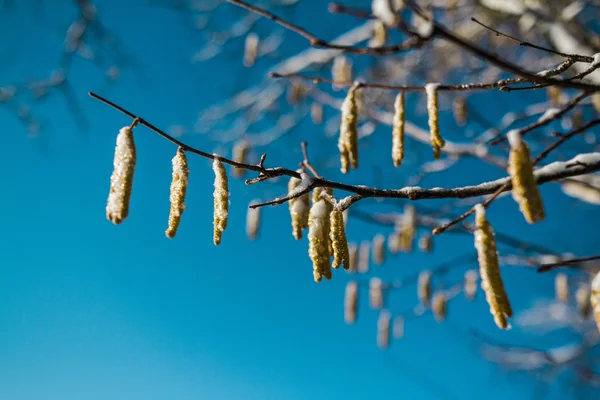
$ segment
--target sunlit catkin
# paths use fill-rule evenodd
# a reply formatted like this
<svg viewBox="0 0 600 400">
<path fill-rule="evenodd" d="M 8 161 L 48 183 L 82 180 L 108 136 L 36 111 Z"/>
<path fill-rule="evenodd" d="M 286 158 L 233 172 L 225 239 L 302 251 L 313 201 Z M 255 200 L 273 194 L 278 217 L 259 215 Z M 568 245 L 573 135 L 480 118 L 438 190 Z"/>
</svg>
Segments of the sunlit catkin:
<svg viewBox="0 0 600 400">
<path fill-rule="evenodd" d="M 341 85 L 333 85 L 333 89 L 337 90 L 345 84 L 351 83 L 353 79 L 353 68 L 352 63 L 350 59 L 343 55 L 338 55 L 333 59 L 332 72 L 332 77 L 334 81 L 339 83 Z"/>
<path fill-rule="evenodd" d="M 244 51 L 244 66 L 248 67 L 252 67 L 254 65 L 258 55 L 259 39 L 258 34 L 251 32 L 246 37 Z"/>
<path fill-rule="evenodd" d="M 402 218 L 399 222 L 400 225 L 398 229 L 400 237 L 400 250 L 404 252 L 411 252 L 413 248 L 413 245 L 416 234 L 417 224 L 417 219 L 416 210 L 414 206 L 410 204 L 406 204 L 404 208 L 404 212 Z"/>
<path fill-rule="evenodd" d="M 334 210 L 330 214 L 330 222 L 331 226 L 330 237 L 332 243 L 333 255 L 334 259 L 332 263 L 332 267 L 337 269 L 341 264 L 345 270 L 349 269 L 349 250 L 345 230 L 342 211 Z"/>
<path fill-rule="evenodd" d="M 468 116 L 468 109 L 465 97 L 457 96 L 454 100 L 452 106 L 453 116 L 458 126 L 462 127 L 466 125 Z"/>
<path fill-rule="evenodd" d="M 401 249 L 400 246 L 401 238 L 399 232 L 395 231 L 388 235 L 387 243 L 389 252 L 394 255 L 399 253 Z"/>
<path fill-rule="evenodd" d="M 595 320 L 599 331 L 600 331 L 600 272 L 598 272 L 592 281 L 591 286 L 591 295 L 590 299 L 593 310 Z"/>
<path fill-rule="evenodd" d="M 249 240 L 255 240 L 258 236 L 259 231 L 260 227 L 260 208 L 254 208 L 248 207 L 247 211 L 246 222 L 246 235 Z M 250 203 L 250 206 L 254 205 L 259 202 L 255 200 Z"/>
<path fill-rule="evenodd" d="M 313 264 L 313 273 L 315 282 L 320 282 L 322 278 L 331 279 L 332 275 L 330 263 L 329 241 L 330 223 L 328 206 L 325 200 L 321 199 L 313 204 L 310 209 L 308 222 L 309 228 L 308 236 L 309 246 L 309 256 Z"/>
<path fill-rule="evenodd" d="M 233 151 L 233 160 L 239 163 L 246 163 L 250 147 L 248 142 L 242 139 L 238 141 L 234 144 Z M 233 176 L 237 178 L 243 177 L 245 173 L 245 170 L 241 168 L 233 168 Z"/>
<path fill-rule="evenodd" d="M 379 309 L 383 308 L 384 304 L 383 286 L 383 282 L 380 278 L 374 277 L 369 280 L 369 304 L 372 309 Z"/>
<path fill-rule="evenodd" d="M 383 22 L 378 20 L 374 23 L 372 36 L 369 42 L 369 47 L 377 48 L 384 46 L 387 40 L 387 31 L 385 26 Z"/>
<path fill-rule="evenodd" d="M 377 234 L 373 239 L 372 246 L 373 256 L 373 260 L 376 265 L 382 265 L 385 260 L 385 236 L 382 234 Z"/>
<path fill-rule="evenodd" d="M 356 320 L 358 308 L 358 283 L 354 281 L 351 281 L 347 283 L 345 290 L 344 303 L 344 319 L 347 324 L 354 324 Z"/>
<path fill-rule="evenodd" d="M 568 277 L 563 273 L 558 273 L 555 277 L 555 296 L 557 301 L 563 303 L 568 303 L 569 298 Z"/>
<path fill-rule="evenodd" d="M 341 111 L 341 117 L 340 134 L 338 144 L 338 148 L 340 152 L 341 169 L 342 173 L 348 173 L 351 166 L 354 169 L 358 168 L 358 109 L 356 99 L 356 93 L 358 89 L 358 85 L 353 85 L 349 90 L 345 99 L 342 104 Z"/>
<path fill-rule="evenodd" d="M 513 314 L 511 306 L 501 278 L 497 251 L 493 228 L 486 219 L 486 214 L 484 206 L 479 204 L 475 206 L 476 214 L 476 227 L 474 244 L 478 254 L 478 259 L 481 279 L 482 281 L 481 286 L 486 295 L 486 299 L 490 307 L 490 311 L 494 318 L 496 325 L 502 329 L 508 329 L 510 325 L 507 320 Z"/>
<path fill-rule="evenodd" d="M 519 207 L 527 222 L 531 224 L 544 220 L 545 214 L 543 203 L 539 191 L 533 172 L 533 167 L 529 150 L 518 131 L 513 130 L 508 133 L 508 138 L 510 145 L 510 149 L 508 165 L 508 172 L 512 181 L 512 197 L 519 205 Z"/>
<path fill-rule="evenodd" d="M 120 129 L 119 133 L 117 137 L 113 164 L 114 168 L 110 180 L 110 190 L 107 203 L 106 211 L 107 219 L 111 221 L 115 224 L 120 224 L 127 218 L 129 211 L 129 206 L 132 190 L 136 160 L 136 149 L 132 129 L 128 126 Z"/>
<path fill-rule="evenodd" d="M 366 273 L 369 271 L 370 257 L 370 241 L 362 241 L 359 248 L 358 253 L 358 264 L 357 269 L 359 273 Z"/>
<path fill-rule="evenodd" d="M 288 201 L 292 224 L 292 232 L 295 239 L 299 241 L 302 237 L 302 231 L 308 228 L 308 222 L 310 206 L 309 201 L 309 194 L 307 193 L 299 197 L 292 199 Z M 288 184 L 288 193 L 294 190 L 301 182 L 299 178 L 292 177 Z"/>
<path fill-rule="evenodd" d="M 419 273 L 418 279 L 417 292 L 419 301 L 426 307 L 429 307 L 431 303 L 432 289 L 431 272 L 427 270 L 424 270 Z"/>
<path fill-rule="evenodd" d="M 350 243 L 348 247 L 349 255 L 349 267 L 347 270 L 347 272 L 352 274 L 356 273 L 357 269 L 358 259 L 358 247 L 356 243 Z"/>
<path fill-rule="evenodd" d="M 465 272 L 464 279 L 464 285 L 463 289 L 465 296 L 468 301 L 474 301 L 477 292 L 479 277 L 479 273 L 475 270 L 470 270 Z"/>
<path fill-rule="evenodd" d="M 433 297 L 431 301 L 431 306 L 434 317 L 437 322 L 442 322 L 446 319 L 447 313 L 447 299 L 446 295 L 442 292 L 437 292 Z"/>
<path fill-rule="evenodd" d="M 394 339 L 398 340 L 403 338 L 405 329 L 405 321 L 403 316 L 396 316 L 393 321 L 393 324 L 392 331 Z"/>
<path fill-rule="evenodd" d="M 575 293 L 575 298 L 580 315 L 585 319 L 589 318 L 591 310 L 591 306 L 590 301 L 591 294 L 589 284 L 586 283 L 579 286 Z"/>
<path fill-rule="evenodd" d="M 419 239 L 419 249 L 423 252 L 430 253 L 433 249 L 433 239 L 431 235 L 429 234 L 423 234 Z"/>
<path fill-rule="evenodd" d="M 444 146 L 445 142 L 440 133 L 439 124 L 439 114 L 438 93 L 439 83 L 429 83 L 425 85 L 427 100 L 428 121 L 430 130 L 430 139 L 434 154 L 434 159 L 440 159 L 441 150 Z"/>
<path fill-rule="evenodd" d="M 600 93 L 596 92 L 591 96 L 592 105 L 597 113 L 600 113 Z"/>
<path fill-rule="evenodd" d="M 168 223 L 168 227 L 166 231 L 166 236 L 169 238 L 174 238 L 177 232 L 181 219 L 183 213 L 185 209 L 185 199 L 188 185 L 189 171 L 187 158 L 183 150 L 179 148 L 175 156 L 172 160 L 172 180 L 170 188 L 170 203 L 171 203 Z"/>
<path fill-rule="evenodd" d="M 227 226 L 228 218 L 229 194 L 227 174 L 225 168 L 216 154 L 213 163 L 213 170 L 215 175 L 214 186 L 214 244 L 218 246 L 221 243 L 222 235 Z"/>
<path fill-rule="evenodd" d="M 562 94 L 560 89 L 556 86 L 549 86 L 547 89 L 547 95 L 548 99 L 552 105 L 552 106 L 557 107 L 559 107 L 562 103 Z"/>
<path fill-rule="evenodd" d="M 378 317 L 377 326 L 377 346 L 382 350 L 388 349 L 390 342 L 390 331 L 391 313 L 387 310 L 381 310 Z"/>
<path fill-rule="evenodd" d="M 401 165 L 404 158 L 405 126 L 405 113 L 404 94 L 403 92 L 399 92 L 396 97 L 394 103 L 393 125 L 392 130 L 392 159 L 395 167 L 399 167 Z"/>
</svg>

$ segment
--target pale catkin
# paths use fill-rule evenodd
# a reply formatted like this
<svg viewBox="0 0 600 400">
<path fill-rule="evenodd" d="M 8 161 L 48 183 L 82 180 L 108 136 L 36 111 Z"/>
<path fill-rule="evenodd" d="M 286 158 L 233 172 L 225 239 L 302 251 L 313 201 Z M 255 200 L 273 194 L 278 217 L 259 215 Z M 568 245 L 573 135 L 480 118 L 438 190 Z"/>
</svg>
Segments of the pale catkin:
<svg viewBox="0 0 600 400">
<path fill-rule="evenodd" d="M 384 308 L 383 282 L 380 278 L 372 277 L 369 281 L 369 305 L 373 310 Z"/>
<path fill-rule="evenodd" d="M 246 37 L 244 51 L 244 66 L 248 67 L 252 67 L 255 63 L 258 55 L 259 43 L 259 38 L 256 33 L 250 32 Z"/>
<path fill-rule="evenodd" d="M 172 180 L 170 188 L 170 211 L 168 223 L 168 227 L 165 233 L 168 238 L 174 238 L 179 227 L 182 215 L 185 209 L 185 201 L 189 178 L 189 171 L 187 158 L 181 146 L 172 160 Z"/>
<path fill-rule="evenodd" d="M 341 170 L 342 173 L 348 173 L 350 168 L 354 169 L 358 168 L 358 110 L 356 94 L 359 87 L 355 83 L 349 90 L 345 99 L 342 104 L 341 111 L 341 115 L 340 134 L 338 142 L 338 148 L 340 152 Z"/>
<path fill-rule="evenodd" d="M 440 133 L 439 124 L 439 118 L 438 89 L 440 85 L 439 83 L 429 83 L 425 85 L 427 100 L 428 121 L 430 130 L 430 139 L 434 154 L 434 159 L 440 159 L 441 150 L 444 146 L 445 142 Z"/>
<path fill-rule="evenodd" d="M 479 277 L 479 273 L 475 270 L 470 270 L 465 272 L 464 281 L 464 286 L 463 290 L 466 298 L 469 301 L 474 301 L 477 292 Z"/>
<path fill-rule="evenodd" d="M 372 36 L 369 42 L 369 47 L 376 48 L 383 47 L 386 42 L 388 37 L 386 28 L 383 22 L 377 20 L 374 24 Z"/>
<path fill-rule="evenodd" d="M 419 249 L 423 252 L 430 253 L 433 249 L 433 237 L 429 234 L 423 234 L 419 239 Z"/>
<path fill-rule="evenodd" d="M 236 142 L 233 147 L 233 160 L 239 163 L 247 163 L 247 158 L 249 151 L 250 147 L 249 143 L 245 140 L 241 139 Z M 233 176 L 236 178 L 242 178 L 245 174 L 245 169 L 241 168 L 233 168 Z"/>
<path fill-rule="evenodd" d="M 323 109 L 323 105 L 315 102 L 311 106 L 311 108 L 310 113 L 312 122 L 316 125 L 321 125 L 323 122 L 323 117 L 324 113 Z"/>
<path fill-rule="evenodd" d="M 292 234 L 296 240 L 300 240 L 302 237 L 302 231 L 308 228 L 308 222 L 310 206 L 309 201 L 309 194 L 307 193 L 299 197 L 292 199 L 288 201 L 292 224 Z M 288 184 L 288 193 L 293 191 L 301 182 L 299 178 L 292 177 Z"/>
<path fill-rule="evenodd" d="M 400 244 L 400 235 L 396 230 L 388 235 L 387 243 L 389 252 L 394 255 L 399 253 L 401 249 Z"/>
<path fill-rule="evenodd" d="M 309 228 L 308 236 L 309 246 L 309 256 L 313 265 L 313 274 L 315 282 L 321 282 L 322 278 L 331 279 L 332 275 L 330 263 L 329 238 L 330 227 L 329 210 L 326 201 L 322 199 L 313 204 L 310 209 L 308 222 Z"/>
<path fill-rule="evenodd" d="M 508 138 L 510 145 L 510 150 L 508 164 L 508 172 L 512 181 L 512 197 L 518 203 L 519 207 L 527 222 L 531 224 L 544 220 L 545 214 L 543 203 L 534 175 L 530 152 L 526 144 L 522 139 L 518 131 L 514 130 L 508 133 Z"/>
<path fill-rule="evenodd" d="M 600 333 L 600 272 L 598 272 L 592 281 L 591 286 L 591 292 L 590 301 L 593 309 L 594 317 L 599 331 Z"/>
<path fill-rule="evenodd" d="M 400 241 L 399 245 L 401 251 L 406 252 L 411 252 L 413 248 L 414 239 L 416 235 L 417 223 L 417 219 L 416 210 L 414 206 L 410 204 L 406 204 L 404 208 L 404 212 L 402 218 L 399 223 L 400 225 L 399 229 Z"/>
<path fill-rule="evenodd" d="M 575 293 L 575 298 L 580 315 L 585 319 L 589 318 L 591 310 L 591 306 L 590 301 L 591 293 L 590 288 L 588 283 L 579 286 Z"/>
<path fill-rule="evenodd" d="M 385 260 L 385 236 L 382 234 L 377 234 L 373 239 L 372 246 L 373 260 L 376 265 L 382 265 Z"/>
<path fill-rule="evenodd" d="M 555 86 L 549 86 L 547 89 L 547 95 L 548 99 L 552 105 L 552 106 L 557 107 L 558 107 L 563 103 L 562 98 L 562 94 L 560 88 L 559 88 Z"/>
<path fill-rule="evenodd" d="M 331 266 L 337 270 L 341 264 L 345 270 L 349 270 L 349 250 L 345 230 L 342 211 L 334 210 L 330 214 L 330 221 L 331 227 L 330 238 L 332 245 L 334 259 Z"/>
<path fill-rule="evenodd" d="M 227 226 L 228 218 L 229 195 L 228 180 L 227 174 L 224 166 L 216 154 L 213 163 L 213 169 L 215 176 L 213 197 L 214 195 L 214 235 L 213 240 L 215 245 L 218 246 L 221 242 L 223 233 Z"/>
<path fill-rule="evenodd" d="M 384 350 L 388 348 L 390 343 L 390 331 L 391 313 L 387 310 L 381 310 L 378 317 L 377 326 L 377 344 L 380 349 Z"/>
<path fill-rule="evenodd" d="M 592 105 L 597 113 L 600 113 L 600 93 L 596 92 L 591 96 Z"/>
<path fill-rule="evenodd" d="M 357 269 L 359 273 L 366 273 L 369 271 L 370 257 L 370 241 L 362 241 L 359 248 L 358 253 L 358 264 Z"/>
<path fill-rule="evenodd" d="M 329 197 L 333 198 L 333 189 L 328 187 L 329 188 L 322 187 L 318 187 L 313 190 L 312 195 L 312 204 L 314 204 L 322 199 L 321 194 L 326 192 L 329 196 Z M 328 233 L 327 240 L 327 244 L 329 251 L 329 255 L 333 255 L 334 250 L 333 249 L 333 243 L 331 239 L 331 232 Z M 333 211 L 334 207 L 332 203 L 326 200 L 323 200 L 326 204 L 326 207 L 328 215 Z M 329 229 L 331 229 L 331 224 L 329 224 Z"/>
<path fill-rule="evenodd" d="M 394 339 L 398 340 L 403 338 L 404 337 L 405 325 L 405 321 L 403 316 L 396 316 L 393 321 L 393 326 L 392 330 Z"/>
<path fill-rule="evenodd" d="M 246 235 L 249 240 L 256 240 L 258 236 L 260 227 L 261 209 L 259 208 L 254 208 L 248 207 L 247 211 L 246 220 Z M 256 200 L 254 200 L 248 205 L 252 206 L 260 202 Z"/>
<path fill-rule="evenodd" d="M 452 106 L 453 116 L 458 126 L 462 127 L 466 125 L 468 116 L 468 109 L 465 97 L 457 96 L 454 100 Z"/>
<path fill-rule="evenodd" d="M 353 274 L 357 272 L 358 256 L 358 247 L 356 243 L 350 243 L 348 247 L 349 257 L 349 266 L 347 270 L 348 273 Z"/>
<path fill-rule="evenodd" d="M 344 303 L 344 317 L 346 324 L 353 324 L 356 322 L 358 307 L 358 283 L 354 281 L 351 281 L 347 283 L 345 290 Z"/>
<path fill-rule="evenodd" d="M 417 292 L 419 301 L 426 307 L 429 307 L 431 303 L 432 289 L 432 284 L 431 280 L 432 276 L 431 272 L 427 270 L 422 270 L 418 277 Z"/>
<path fill-rule="evenodd" d="M 563 303 L 568 303 L 569 297 L 568 279 L 565 273 L 558 273 L 555 277 L 555 296 L 557 301 Z"/>
<path fill-rule="evenodd" d="M 332 77 L 334 81 L 339 83 L 342 85 L 333 85 L 334 90 L 337 90 L 342 87 L 343 84 L 348 84 L 352 82 L 353 78 L 353 67 L 352 63 L 350 59 L 343 55 L 338 55 L 333 59 L 332 70 Z"/>
<path fill-rule="evenodd" d="M 431 304 L 432 312 L 436 321 L 441 322 L 445 321 L 447 314 L 447 299 L 446 295 L 442 292 L 438 292 L 432 297 Z"/>
<path fill-rule="evenodd" d="M 475 205 L 476 215 L 476 227 L 474 244 L 478 254 L 478 258 L 481 281 L 481 288 L 486 294 L 486 299 L 490 307 L 490 311 L 494 318 L 496 325 L 502 329 L 509 329 L 510 325 L 507 319 L 512 317 L 513 312 L 501 277 L 498 256 L 494 234 L 491 224 L 487 221 L 485 209 L 481 204 Z"/>
<path fill-rule="evenodd" d="M 405 113 L 404 94 L 403 92 L 399 92 L 396 97 L 394 103 L 394 108 L 392 132 L 392 159 L 395 167 L 399 167 L 402 163 L 404 156 L 405 128 Z"/>
<path fill-rule="evenodd" d="M 127 126 L 120 129 L 116 142 L 113 165 L 113 171 L 110 180 L 110 189 L 107 203 L 106 212 L 107 219 L 116 224 L 122 223 L 128 217 L 136 162 L 136 150 L 132 128 Z"/>
</svg>

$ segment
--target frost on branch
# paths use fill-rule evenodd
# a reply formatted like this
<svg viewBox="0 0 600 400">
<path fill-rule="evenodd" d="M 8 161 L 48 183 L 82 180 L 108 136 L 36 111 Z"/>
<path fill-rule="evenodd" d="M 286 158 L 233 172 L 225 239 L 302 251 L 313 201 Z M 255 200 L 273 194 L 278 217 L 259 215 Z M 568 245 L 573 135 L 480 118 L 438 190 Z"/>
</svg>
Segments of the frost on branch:
<svg viewBox="0 0 600 400">
<path fill-rule="evenodd" d="M 107 218 L 115 224 L 120 224 L 127 218 L 129 211 L 129 206 L 132 190 L 136 161 L 136 149 L 132 129 L 128 126 L 120 129 L 119 133 L 117 136 L 114 158 L 114 168 L 110 180 L 110 190 L 106 210 Z"/>
</svg>

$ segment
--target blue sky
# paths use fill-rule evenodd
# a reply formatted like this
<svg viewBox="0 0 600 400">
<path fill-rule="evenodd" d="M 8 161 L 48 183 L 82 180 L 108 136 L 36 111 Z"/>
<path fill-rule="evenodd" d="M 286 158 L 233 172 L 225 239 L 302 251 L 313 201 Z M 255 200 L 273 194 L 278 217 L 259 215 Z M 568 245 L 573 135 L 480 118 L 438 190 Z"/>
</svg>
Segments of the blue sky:
<svg viewBox="0 0 600 400">
<path fill-rule="evenodd" d="M 232 179 L 230 223 L 219 248 L 212 245 L 212 173 L 209 161 L 191 157 L 188 205 L 176 240 L 165 239 L 173 146 L 144 128 L 136 129 L 138 160 L 130 216 L 120 227 L 106 221 L 105 210 L 116 133 L 129 119 L 85 96 L 88 90 L 97 91 L 161 127 L 179 124 L 192 127 L 198 111 L 231 95 L 239 83 L 267 72 L 268 60 L 246 78 L 235 49 L 207 64 L 191 64 L 190 57 L 202 42 L 191 32 L 186 15 L 136 1 L 105 0 L 96 4 L 103 21 L 138 60 L 144 72 L 125 68 L 118 86 L 107 87 L 99 70 L 79 60 L 70 78 L 91 127 L 87 133 L 78 128 L 57 96 L 33 109 L 52 123 L 34 140 L 12 116 L 0 109 L 3 143 L 0 154 L 4 193 L 0 200 L 3 233 L 0 243 L 0 398 L 9 400 L 142 399 L 354 399 L 398 397 L 429 399 L 519 398 L 532 392 L 531 382 L 523 376 L 506 373 L 481 358 L 475 341 L 465 333 L 473 327 L 509 342 L 532 344 L 532 338 L 516 332 L 496 332 L 482 296 L 472 305 L 459 298 L 451 306 L 449 322 L 441 327 L 429 316 L 407 323 L 405 338 L 383 354 L 375 345 L 376 315 L 361 304 L 358 325 L 349 327 L 343 324 L 342 294 L 349 277 L 338 271 L 332 281 L 314 284 L 305 241 L 297 242 L 292 239 L 286 206 L 264 209 L 260 238 L 256 243 L 244 239 L 245 207 L 254 198 L 266 199 L 284 189 L 281 185 L 248 186 Z M 1 17 L 2 54 L 15 54 L 2 68 L 0 85 L 44 77 L 56 63 L 64 30 L 73 16 L 71 7 L 51 9 L 46 16 L 35 14 L 25 2 Z M 501 200 L 489 215 L 497 229 L 566 251 L 590 254 L 597 244 L 595 236 L 565 237 L 561 212 L 568 211 L 573 225 L 598 217 L 589 206 L 574 207 L 553 185 L 542 189 L 550 218 L 539 226 L 527 227 L 509 198 Z M 400 277 L 474 250 L 470 237 L 447 235 L 436 241 L 436 253 L 398 256 L 374 272 L 385 277 Z M 516 309 L 529 307 L 534 296 L 552 296 L 552 276 L 538 276 L 533 272 L 508 267 L 505 278 Z M 348 20 L 327 24 L 324 3 L 304 0 L 295 17 L 328 38 L 350 26 Z M 300 140 L 308 140 L 320 153 L 335 152 L 335 141 L 314 144 L 319 131 L 311 127 L 295 133 L 286 143 L 297 143 L 291 158 L 286 146 L 275 147 L 267 160 L 289 167 L 296 166 Z M 429 180 L 423 184 L 449 186 L 480 181 L 484 174 L 466 162 L 455 174 Z M 391 306 L 397 312 L 413 307 L 417 297 L 412 288 L 393 294 Z M 351 220 L 348 235 L 353 242 L 371 238 L 379 228 Z M 219 147 L 208 136 L 192 135 L 183 138 L 190 144 L 209 151 Z M 284 53 L 302 50 L 306 43 L 291 36 Z M 222 10 L 223 24 L 239 12 L 228 6 Z M 352 178 L 372 184 L 372 171 Z M 366 146 L 386 149 L 384 141 L 374 138 Z M 369 202 L 364 209 L 377 210 L 377 203 Z"/>
</svg>

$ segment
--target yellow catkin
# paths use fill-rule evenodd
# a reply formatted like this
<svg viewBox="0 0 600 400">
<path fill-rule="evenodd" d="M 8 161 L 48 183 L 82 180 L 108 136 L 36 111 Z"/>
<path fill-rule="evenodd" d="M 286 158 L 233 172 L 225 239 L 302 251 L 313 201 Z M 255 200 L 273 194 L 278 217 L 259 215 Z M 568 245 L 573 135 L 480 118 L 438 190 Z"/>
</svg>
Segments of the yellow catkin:
<svg viewBox="0 0 600 400">
<path fill-rule="evenodd" d="M 389 252 L 394 255 L 399 253 L 401 249 L 400 246 L 400 235 L 398 232 L 394 231 L 388 235 L 387 243 Z"/>
<path fill-rule="evenodd" d="M 381 310 L 378 317 L 377 326 L 377 346 L 382 350 L 388 349 L 390 342 L 390 331 L 391 313 L 387 310 Z"/>
<path fill-rule="evenodd" d="M 383 282 L 380 278 L 374 277 L 369 280 L 369 304 L 372 309 L 379 309 L 383 308 L 384 304 L 383 286 Z"/>
<path fill-rule="evenodd" d="M 394 103 L 394 109 L 392 133 L 392 158 L 394 166 L 397 167 L 401 165 L 404 158 L 405 126 L 405 113 L 404 94 L 403 92 L 399 92 L 396 97 Z"/>
<path fill-rule="evenodd" d="M 358 168 L 358 111 L 356 94 L 359 87 L 355 84 L 349 90 L 345 99 L 342 104 L 341 111 L 341 115 L 340 134 L 338 142 L 338 148 L 340 152 L 341 169 L 342 173 L 348 173 L 350 168 L 354 169 Z"/>
<path fill-rule="evenodd" d="M 568 277 L 563 273 L 558 273 L 555 277 L 555 296 L 557 301 L 563 303 L 568 303 L 569 298 Z"/>
<path fill-rule="evenodd" d="M 385 260 L 385 236 L 382 234 L 377 234 L 373 239 L 372 246 L 373 256 L 373 260 L 376 265 L 382 265 Z"/>
<path fill-rule="evenodd" d="M 248 207 L 246 219 L 246 234 L 249 240 L 255 240 L 258 236 L 259 231 L 260 227 L 260 216 L 261 218 L 260 208 L 252 208 Z M 254 205 L 259 203 L 256 199 L 250 203 L 250 206 Z"/>
<path fill-rule="evenodd" d="M 337 90 L 343 86 L 343 84 L 348 84 L 352 82 L 353 78 L 353 68 L 352 63 L 350 59 L 343 55 L 338 55 L 333 59 L 332 72 L 332 79 L 342 85 L 333 85 L 334 90 Z"/>
<path fill-rule="evenodd" d="M 305 85 L 299 82 L 293 82 L 288 86 L 287 99 L 288 103 L 292 105 L 298 104 L 304 99 L 307 92 Z"/>
<path fill-rule="evenodd" d="M 590 301 L 593 309 L 594 317 L 599 331 L 600 333 L 600 272 L 598 272 L 593 280 L 592 279 Z"/>
<path fill-rule="evenodd" d="M 252 67 L 255 63 L 258 55 L 259 42 L 259 38 L 257 34 L 252 32 L 247 35 L 246 37 L 244 51 L 244 66 L 248 67 Z"/>
<path fill-rule="evenodd" d="M 404 212 L 402 218 L 399 222 L 400 225 L 398 229 L 400 240 L 399 246 L 401 251 L 406 252 L 411 252 L 413 248 L 413 245 L 416 234 L 417 224 L 417 219 L 416 210 L 414 206 L 408 203 L 404 208 Z"/>
<path fill-rule="evenodd" d="M 509 155 L 508 168 L 508 172 L 512 180 L 512 197 L 519 205 L 519 207 L 527 222 L 531 224 L 544 220 L 545 214 L 543 203 L 533 172 L 533 167 L 529 150 L 526 144 L 522 139 L 518 131 L 514 130 L 508 133 L 508 139 L 511 147 Z"/>
<path fill-rule="evenodd" d="M 247 158 L 249 151 L 250 147 L 247 141 L 242 139 L 238 141 L 234 144 L 233 151 L 233 160 L 239 163 L 247 163 Z M 241 168 L 233 168 L 233 176 L 236 178 L 242 178 L 245 174 L 245 170 Z"/>
<path fill-rule="evenodd" d="M 466 125 L 468 116 L 468 110 L 466 100 L 463 96 L 457 96 L 454 100 L 452 106 L 453 116 L 458 126 L 462 127 Z"/>
<path fill-rule="evenodd" d="M 370 261 L 370 241 L 362 241 L 359 248 L 358 253 L 358 264 L 357 269 L 359 273 L 366 273 L 369 271 Z"/>
<path fill-rule="evenodd" d="M 326 193 L 331 197 L 333 197 L 333 189 L 331 188 L 318 187 L 313 190 L 312 195 L 312 204 L 314 204 L 318 201 L 322 199 L 321 194 Z M 327 243 L 330 255 L 333 255 L 333 244 L 331 238 L 331 234 L 330 232 L 327 238 Z M 329 201 L 325 201 L 328 215 L 333 211 L 334 206 Z"/>
<path fill-rule="evenodd" d="M 166 232 L 166 236 L 169 238 L 174 238 L 177 232 L 181 219 L 183 213 L 185 209 L 185 199 L 188 185 L 189 171 L 187 158 L 183 150 L 179 148 L 175 156 L 172 160 L 172 166 L 173 170 L 172 175 L 172 180 L 170 190 L 170 201 L 171 205 L 170 210 L 168 225 Z"/>
<path fill-rule="evenodd" d="M 596 92 L 591 97 L 592 104 L 594 108 L 597 113 L 600 113 L 600 93 Z"/>
<path fill-rule="evenodd" d="M 486 218 L 485 208 L 481 204 L 475 205 L 476 215 L 476 227 L 474 244 L 478 254 L 478 258 L 481 281 L 481 286 L 486 295 L 486 299 L 490 307 L 490 311 L 494 318 L 496 325 L 502 329 L 509 329 L 510 325 L 506 318 L 512 317 L 513 312 L 501 277 L 495 238 L 493 229 Z"/>
<path fill-rule="evenodd" d="M 349 257 L 349 267 L 347 270 L 347 272 L 352 274 L 356 273 L 357 269 L 358 259 L 358 247 L 356 243 L 350 243 L 348 247 Z"/>
<path fill-rule="evenodd" d="M 575 298 L 580 315 L 585 319 L 589 318 L 591 310 L 591 306 L 590 301 L 591 294 L 589 284 L 586 283 L 579 286 L 575 293 Z"/>
<path fill-rule="evenodd" d="M 356 320 L 357 316 L 358 306 L 358 283 L 354 281 L 351 281 L 347 283 L 345 290 L 344 303 L 344 319 L 347 324 L 354 324 Z"/>
<path fill-rule="evenodd" d="M 136 149 L 132 129 L 128 126 L 120 129 L 119 133 L 117 137 L 113 164 L 114 168 L 110 180 L 110 190 L 107 203 L 106 212 L 107 219 L 111 221 L 115 224 L 120 224 L 127 218 L 129 211 L 129 206 L 132 190 L 136 161 Z"/>
<path fill-rule="evenodd" d="M 464 288 L 463 288 L 466 299 L 470 301 L 474 300 L 476 295 L 478 286 L 479 274 L 476 270 L 470 270 L 466 272 L 464 278 Z"/>
<path fill-rule="evenodd" d="M 223 233 L 227 226 L 228 218 L 229 194 L 227 173 L 223 165 L 216 154 L 213 163 L 213 170 L 215 175 L 214 186 L 214 236 L 213 238 L 214 244 L 218 246 L 221 242 Z"/>
<path fill-rule="evenodd" d="M 403 316 L 396 316 L 393 321 L 393 326 L 392 330 L 394 339 L 398 340 L 403 338 L 404 337 L 405 325 L 405 321 Z"/>
<path fill-rule="evenodd" d="M 437 292 L 432 298 L 431 302 L 431 306 L 434 317 L 437 322 L 442 322 L 446 319 L 447 313 L 447 299 L 446 295 L 442 292 Z"/>
<path fill-rule="evenodd" d="M 387 40 L 387 31 L 384 23 L 380 20 L 376 20 L 374 24 L 373 31 L 373 35 L 369 42 L 369 46 L 374 48 L 383 47 Z"/>
<path fill-rule="evenodd" d="M 313 264 L 313 273 L 315 282 L 320 282 L 322 278 L 331 279 L 332 275 L 330 263 L 329 238 L 330 226 L 329 211 L 327 202 L 322 199 L 313 204 L 310 209 L 308 222 L 309 228 L 308 236 L 309 246 L 309 256 Z"/>
<path fill-rule="evenodd" d="M 419 249 L 423 252 L 430 253 L 433 249 L 433 239 L 431 235 L 429 234 L 423 234 L 419 239 Z"/>
<path fill-rule="evenodd" d="M 310 113 L 312 122 L 316 125 L 321 125 L 323 121 L 323 115 L 324 113 L 322 104 L 316 102 L 311 105 L 311 109 Z"/>
<path fill-rule="evenodd" d="M 441 150 L 444 146 L 445 142 L 440 133 L 439 124 L 439 115 L 438 92 L 439 83 L 429 83 L 425 85 L 427 100 L 428 121 L 430 130 L 430 138 L 434 154 L 434 159 L 440 159 Z"/>
<path fill-rule="evenodd" d="M 295 239 L 299 241 L 302 237 L 302 231 L 308 228 L 308 220 L 310 207 L 309 200 L 309 194 L 307 193 L 299 197 L 292 199 L 288 201 L 292 224 L 292 232 Z M 288 184 L 288 192 L 293 191 L 302 181 L 292 176 Z"/>
<path fill-rule="evenodd" d="M 551 102 L 552 106 L 557 107 L 561 105 L 562 103 L 562 95 L 561 91 L 558 87 L 554 86 L 549 86 L 547 89 L 547 96 L 549 101 Z"/>
<path fill-rule="evenodd" d="M 330 213 L 330 221 L 331 227 L 330 238 L 332 245 L 334 259 L 331 267 L 338 269 L 341 264 L 345 270 L 349 269 L 349 252 L 343 219 L 343 211 L 335 210 Z"/>
<path fill-rule="evenodd" d="M 418 277 L 417 292 L 419 301 L 426 307 L 430 307 L 431 301 L 432 291 L 431 272 L 427 270 L 423 270 L 425 271 L 421 271 Z"/>
</svg>

